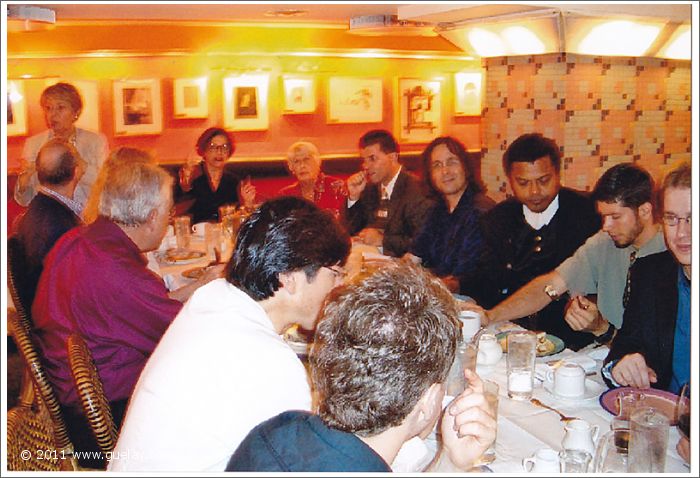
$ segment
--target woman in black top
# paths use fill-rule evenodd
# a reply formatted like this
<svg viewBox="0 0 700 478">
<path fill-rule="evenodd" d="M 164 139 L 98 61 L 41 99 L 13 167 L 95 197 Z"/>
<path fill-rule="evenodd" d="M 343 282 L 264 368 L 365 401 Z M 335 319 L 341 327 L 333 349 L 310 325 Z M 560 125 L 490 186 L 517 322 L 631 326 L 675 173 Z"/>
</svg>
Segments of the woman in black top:
<svg viewBox="0 0 700 478">
<path fill-rule="evenodd" d="M 186 193 L 181 201 L 191 200 L 192 204 L 185 213 L 191 215 L 193 224 L 204 221 L 219 221 L 218 208 L 225 204 L 240 203 L 241 206 L 252 207 L 255 201 L 256 190 L 249 180 L 241 182 L 231 171 L 225 171 L 226 161 L 231 157 L 235 149 L 233 139 L 224 129 L 213 127 L 204 131 L 197 141 L 197 152 L 200 157 L 193 160 L 189 160 L 181 168 L 179 174 L 179 184 L 182 192 Z"/>
</svg>

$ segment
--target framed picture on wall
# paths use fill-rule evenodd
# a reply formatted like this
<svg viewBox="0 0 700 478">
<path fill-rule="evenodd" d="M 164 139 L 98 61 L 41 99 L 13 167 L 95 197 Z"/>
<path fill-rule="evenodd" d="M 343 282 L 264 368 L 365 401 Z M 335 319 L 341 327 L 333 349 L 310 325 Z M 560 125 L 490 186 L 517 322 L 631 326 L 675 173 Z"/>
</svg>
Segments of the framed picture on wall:
<svg viewBox="0 0 700 478">
<path fill-rule="evenodd" d="M 97 81 L 87 80 L 80 80 L 56 78 L 50 78 L 45 81 L 45 86 L 48 87 L 59 82 L 72 84 L 77 89 L 81 96 L 83 104 L 83 108 L 78 120 L 74 123 L 77 127 L 93 131 L 100 131 L 99 108 L 100 104 L 99 99 L 98 85 Z"/>
<path fill-rule="evenodd" d="M 396 102 L 397 106 L 395 110 L 399 112 L 397 125 L 399 141 L 405 143 L 422 143 L 431 141 L 442 133 L 441 103 L 441 82 L 417 79 L 398 79 L 398 85 Z"/>
<path fill-rule="evenodd" d="M 236 131 L 246 131 L 265 130 L 269 128 L 268 96 L 269 84 L 269 74 L 244 74 L 236 76 L 227 77 L 223 79 L 224 89 L 224 128 Z"/>
<path fill-rule="evenodd" d="M 461 72 L 455 73 L 454 79 L 455 83 L 455 116 L 480 116 L 482 112 L 482 87 L 483 75 L 481 71 L 476 71 L 472 72 Z"/>
<path fill-rule="evenodd" d="M 328 123 L 366 123 L 381 122 L 383 118 L 383 91 L 381 78 L 337 77 L 330 77 L 328 85 Z"/>
<path fill-rule="evenodd" d="M 160 81 L 156 79 L 145 79 L 143 80 L 131 80 L 115 81 L 113 85 L 114 91 L 114 102 L 115 136 L 125 136 L 159 134 L 162 130 L 162 111 Z"/>
<path fill-rule="evenodd" d="M 22 136 L 27 134 L 27 105 L 24 90 L 24 80 L 7 80 L 7 136 Z"/>
<path fill-rule="evenodd" d="M 314 113 L 316 109 L 315 79 L 311 76 L 293 75 L 283 75 L 282 81 L 284 96 L 284 103 L 283 114 L 295 114 Z"/>
<path fill-rule="evenodd" d="M 175 79 L 173 84 L 174 106 L 174 118 L 208 118 L 208 77 L 202 77 L 200 78 Z"/>
</svg>

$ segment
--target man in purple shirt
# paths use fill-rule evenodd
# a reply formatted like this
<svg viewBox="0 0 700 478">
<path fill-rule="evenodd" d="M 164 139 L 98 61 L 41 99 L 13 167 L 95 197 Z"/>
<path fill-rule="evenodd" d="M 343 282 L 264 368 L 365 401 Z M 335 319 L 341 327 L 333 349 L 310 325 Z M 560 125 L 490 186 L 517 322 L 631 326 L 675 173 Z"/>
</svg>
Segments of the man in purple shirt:
<svg viewBox="0 0 700 478">
<path fill-rule="evenodd" d="M 118 429 L 128 400 L 144 365 L 161 337 L 182 306 L 181 302 L 170 297 L 160 277 L 148 269 L 143 252 L 157 248 L 166 232 L 172 207 L 172 179 L 166 171 L 154 165 L 139 163 L 124 163 L 112 170 L 101 195 L 99 209 L 100 217 L 92 224 L 69 231 L 59 240 L 46 258 L 32 310 L 35 326 L 34 337 L 64 413 L 76 451 L 94 449 L 94 442 L 82 412 L 71 374 L 67 353 L 67 340 L 70 334 L 76 332 L 83 336 L 92 354 Z M 209 273 L 197 286 L 214 277 Z M 182 290 L 173 295 L 184 300 Z"/>
</svg>

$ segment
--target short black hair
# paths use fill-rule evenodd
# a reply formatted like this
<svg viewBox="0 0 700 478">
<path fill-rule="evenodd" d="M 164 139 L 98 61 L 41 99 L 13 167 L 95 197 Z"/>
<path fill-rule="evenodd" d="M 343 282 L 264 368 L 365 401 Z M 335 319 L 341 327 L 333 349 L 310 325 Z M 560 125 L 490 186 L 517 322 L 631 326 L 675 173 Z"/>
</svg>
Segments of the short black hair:
<svg viewBox="0 0 700 478">
<path fill-rule="evenodd" d="M 468 189 L 475 193 L 483 192 L 485 188 L 483 184 L 476 174 L 474 166 L 469 160 L 468 155 L 464 146 L 460 141 L 453 137 L 449 136 L 443 136 L 435 139 L 426 147 L 421 156 L 423 173 L 423 179 L 427 187 L 432 194 L 439 197 L 441 193 L 437 189 L 434 184 L 432 178 L 430 164 L 433 150 L 440 145 L 445 145 L 450 152 L 458 157 L 461 163 L 467 177 Z"/>
<path fill-rule="evenodd" d="M 378 129 L 366 132 L 359 140 L 358 145 L 360 149 L 371 146 L 375 144 L 379 144 L 380 149 L 384 154 L 399 153 L 399 146 L 394 137 L 389 131 Z"/>
<path fill-rule="evenodd" d="M 653 202 L 654 198 L 654 181 L 650 174 L 643 168 L 632 163 L 622 163 L 614 166 L 607 170 L 598 180 L 592 192 L 592 199 L 599 202 L 612 203 L 619 202 L 622 206 L 635 209 L 647 202 L 654 206 Z"/>
<path fill-rule="evenodd" d="M 235 148 L 235 143 L 232 135 L 231 135 L 225 130 L 219 127 L 210 127 L 203 132 L 198 139 L 196 144 L 198 155 L 203 156 L 212 138 L 216 136 L 222 136 L 226 137 L 229 148 L 229 156 L 233 155 Z"/>
<path fill-rule="evenodd" d="M 241 225 L 233 255 L 226 268 L 226 279 L 245 292 L 257 302 L 270 297 L 280 288 L 279 274 L 303 270 L 308 279 L 313 279 L 320 268 L 344 264 L 350 252 L 350 236 L 331 213 L 321 209 L 312 202 L 298 197 L 285 196 L 266 201 Z"/>
<path fill-rule="evenodd" d="M 517 162 L 528 162 L 533 163 L 537 160 L 545 156 L 549 157 L 555 170 L 559 173 L 561 165 L 561 155 L 560 150 L 557 144 L 553 139 L 547 138 L 539 133 L 531 133 L 521 135 L 510 144 L 503 155 L 502 160 L 503 169 L 507 176 L 511 173 L 512 163 Z"/>
</svg>

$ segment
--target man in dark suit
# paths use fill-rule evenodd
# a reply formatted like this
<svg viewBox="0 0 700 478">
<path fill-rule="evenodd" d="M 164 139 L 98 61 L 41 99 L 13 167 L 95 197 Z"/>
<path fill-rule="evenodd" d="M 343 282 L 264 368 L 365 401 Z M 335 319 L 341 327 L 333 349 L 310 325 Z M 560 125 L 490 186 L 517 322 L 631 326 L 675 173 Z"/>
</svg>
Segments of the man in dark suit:
<svg viewBox="0 0 700 478">
<path fill-rule="evenodd" d="M 663 183 L 661 193 L 663 212 L 664 237 L 669 250 L 638 259 L 631 268 L 629 301 L 624 313 L 623 326 L 613 341 L 612 346 L 603 368 L 603 375 L 609 385 L 645 388 L 652 387 L 678 393 L 684 384 L 690 380 L 690 313 L 691 243 L 691 163 L 683 163 L 668 174 Z"/>
<path fill-rule="evenodd" d="M 18 221 L 15 237 L 18 249 L 17 259 L 19 263 L 14 266 L 17 273 L 17 286 L 20 299 L 26 311 L 30 311 L 43 265 L 43 260 L 58 239 L 67 231 L 81 224 L 81 206 L 73 200 L 74 191 L 86 168 L 86 164 L 72 144 L 61 140 L 51 140 L 42 147 L 37 156 L 36 165 L 39 186 L 38 193 L 30 203 L 26 212 Z"/>
<path fill-rule="evenodd" d="M 419 180 L 404 170 L 399 161 L 399 147 L 391 133 L 384 130 L 372 130 L 363 135 L 359 141 L 360 154 L 363 160 L 363 170 L 347 179 L 348 199 L 345 215 L 346 225 L 354 240 L 361 243 L 382 248 L 384 254 L 399 257 L 408 251 L 414 238 L 427 216 L 428 211 L 435 203 L 427 197 Z"/>
<path fill-rule="evenodd" d="M 482 232 L 485 243 L 485 250 L 475 272 L 463 278 L 461 282 L 461 292 L 474 298 L 481 307 L 492 308 L 515 292 L 534 278 L 549 272 L 570 256 L 592 235 L 600 229 L 600 220 L 592 200 L 577 191 L 561 187 L 560 178 L 561 159 L 559 148 L 554 140 L 533 133 L 522 135 L 510 144 L 503 156 L 503 168 L 515 196 L 500 203 L 482 217 Z M 562 339 L 569 348 L 576 350 L 592 342 L 594 338 L 591 333 L 574 331 L 563 319 L 567 300 L 553 302 L 538 312 L 517 321 L 521 325 L 530 329 L 546 331 Z"/>
</svg>

